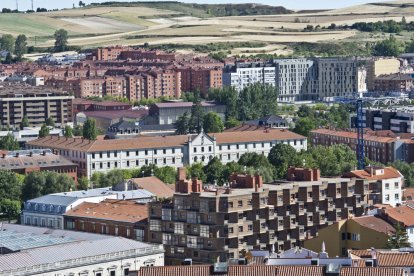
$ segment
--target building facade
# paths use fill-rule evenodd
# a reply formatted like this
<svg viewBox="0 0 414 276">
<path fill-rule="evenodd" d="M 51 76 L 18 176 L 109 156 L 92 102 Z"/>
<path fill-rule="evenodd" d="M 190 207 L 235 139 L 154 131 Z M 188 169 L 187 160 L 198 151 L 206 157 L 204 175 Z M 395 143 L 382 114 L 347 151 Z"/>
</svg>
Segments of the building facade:
<svg viewBox="0 0 414 276">
<path fill-rule="evenodd" d="M 367 75 L 366 79 L 367 89 L 369 91 L 377 91 L 375 83 L 377 77 L 384 75 L 399 73 L 401 64 L 397 58 L 389 58 L 384 57 L 380 58 L 373 58 L 367 61 L 366 68 Z"/>
<path fill-rule="evenodd" d="M 397 133 L 414 133 L 414 108 L 410 107 L 400 107 L 402 108 L 379 109 L 363 109 L 363 126 L 375 130 L 390 130 Z"/>
<path fill-rule="evenodd" d="M 369 195 L 376 192 L 373 187 L 365 186 L 363 181 L 353 178 L 320 178 L 319 170 L 290 168 L 288 174 L 288 180 L 263 185 L 260 176 L 242 175 L 232 175 L 227 187 L 206 186 L 202 189 L 200 179 L 185 180 L 185 172 L 179 171 L 179 180 L 176 184 L 176 193 L 170 203 L 156 202 L 150 204 L 149 225 L 149 241 L 166 245 L 166 257 L 169 263 L 174 263 L 185 258 L 190 258 L 195 262 L 205 262 L 218 259 L 223 260 L 238 258 L 246 251 L 250 251 L 254 249 L 283 251 L 298 246 L 303 246 L 304 240 L 317 236 L 319 229 L 352 216 L 362 216 L 367 206 L 373 202 Z"/>
<path fill-rule="evenodd" d="M 113 169 L 131 169 L 151 164 L 159 166 L 167 166 L 180 167 L 199 162 L 206 164 L 216 156 L 222 163 L 237 162 L 243 153 L 254 152 L 267 156 L 273 146 L 278 143 L 289 144 L 298 151 L 307 149 L 307 138 L 284 129 L 269 129 L 264 131 L 225 132 L 221 133 L 207 134 L 203 132 L 197 135 L 183 135 L 147 137 L 143 136 L 131 139 L 109 140 L 100 140 L 92 141 L 80 138 L 46 137 L 27 143 L 28 149 L 52 149 L 78 165 L 79 174 L 90 178 L 94 172 L 106 172 Z"/>
<path fill-rule="evenodd" d="M 0 125 L 4 127 L 20 128 L 20 125 L 24 117 L 27 117 L 30 126 L 38 127 L 45 123 L 46 119 L 52 118 L 56 126 L 64 126 L 72 121 L 71 110 L 71 101 L 74 97 L 65 92 L 41 88 L 21 86 L 5 86 L 0 88 L 0 112 L 2 115 L 0 119 Z"/>
</svg>

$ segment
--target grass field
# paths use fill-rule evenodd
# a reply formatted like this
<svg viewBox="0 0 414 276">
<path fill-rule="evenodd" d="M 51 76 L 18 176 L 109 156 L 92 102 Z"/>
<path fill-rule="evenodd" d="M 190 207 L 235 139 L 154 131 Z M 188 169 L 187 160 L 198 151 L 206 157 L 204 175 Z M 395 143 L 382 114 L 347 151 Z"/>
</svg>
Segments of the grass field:
<svg viewBox="0 0 414 276">
<path fill-rule="evenodd" d="M 196 6 L 186 5 L 177 8 L 177 4 L 165 4 L 155 3 L 151 6 L 137 6 L 123 7 L 91 6 L 83 8 L 63 10 L 54 12 L 27 14 L 0 14 L 0 34 L 9 33 L 15 35 L 23 33 L 29 37 L 29 44 L 41 47 L 49 47 L 53 45 L 53 33 L 58 29 L 63 28 L 69 31 L 70 37 L 70 44 L 87 48 L 99 46 L 114 45 L 140 45 L 147 42 L 151 45 L 171 44 L 169 43 L 188 45 L 222 42 L 263 42 L 268 45 L 260 49 L 254 48 L 232 49 L 231 53 L 242 54 L 265 53 L 290 53 L 289 43 L 301 43 L 350 42 L 354 41 L 363 42 L 382 39 L 388 35 L 379 33 L 373 34 L 338 30 L 334 31 L 304 32 L 303 29 L 308 25 L 326 27 L 333 23 L 337 25 L 350 24 L 357 22 L 372 22 L 391 19 L 399 21 L 404 15 L 407 21 L 414 21 L 414 0 L 403 0 L 387 3 L 378 3 L 361 5 L 329 11 L 271 15 L 259 15 L 214 17 Z M 410 33 L 405 33 L 399 39 L 409 39 L 414 35 Z"/>
</svg>

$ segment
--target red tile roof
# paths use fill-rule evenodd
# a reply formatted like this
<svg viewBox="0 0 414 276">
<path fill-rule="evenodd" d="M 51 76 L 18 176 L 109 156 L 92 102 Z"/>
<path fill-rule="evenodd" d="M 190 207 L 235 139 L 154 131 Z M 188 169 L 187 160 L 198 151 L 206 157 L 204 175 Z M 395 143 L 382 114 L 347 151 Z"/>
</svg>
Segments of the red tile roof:
<svg viewBox="0 0 414 276">
<path fill-rule="evenodd" d="M 414 201 L 414 188 L 405 188 L 403 192 L 403 198 L 408 201 Z"/>
<path fill-rule="evenodd" d="M 316 130 L 312 130 L 311 133 L 314 134 L 320 134 L 324 135 L 341 137 L 353 139 L 357 139 L 357 133 L 352 131 L 333 130 L 329 129 L 318 129 Z M 385 143 L 391 143 L 397 140 L 397 138 L 393 137 L 387 137 L 376 135 L 380 133 L 370 132 L 369 131 L 364 134 L 364 140 L 369 141 Z"/>
<path fill-rule="evenodd" d="M 395 268 L 390 268 L 368 267 L 342 267 L 341 270 L 340 275 L 343 276 L 401 276 L 405 275 L 404 270 Z"/>
<path fill-rule="evenodd" d="M 174 190 L 168 185 L 163 182 L 158 178 L 154 176 L 150 177 L 136 178 L 131 180 L 138 186 L 138 187 L 146 190 L 157 196 L 159 198 L 169 198 L 173 197 L 174 193 Z"/>
<path fill-rule="evenodd" d="M 136 138 L 126 139 L 100 140 L 93 141 L 77 138 L 70 138 L 49 136 L 41 138 L 28 142 L 28 145 L 45 148 L 59 149 L 74 150 L 88 152 L 95 152 L 111 150 L 128 150 L 152 148 L 161 148 L 180 147 L 186 143 L 187 143 L 190 136 L 186 135 L 176 135 L 172 136 L 141 136 Z M 212 133 L 208 135 L 216 138 L 217 144 L 241 143 L 252 142 L 261 142 L 279 140 L 291 140 L 295 139 L 300 140 L 306 139 L 306 137 L 300 135 L 287 130 L 271 129 L 265 132 L 261 131 L 231 132 L 217 133 Z"/>
<path fill-rule="evenodd" d="M 386 209 L 386 213 L 391 219 L 404 224 L 406 226 L 413 226 L 414 224 L 414 209 L 408 206 L 403 205 L 405 206 L 401 206 L 393 208 Z"/>
<path fill-rule="evenodd" d="M 85 202 L 79 205 L 75 208 L 65 213 L 65 216 L 98 219 L 104 220 L 119 221 L 133 223 L 144 221 L 148 218 L 148 209 L 147 205 L 143 204 L 139 204 L 133 201 L 117 200 L 108 199 L 99 203 Z"/>
<path fill-rule="evenodd" d="M 375 216 L 363 216 L 361 217 L 355 217 L 351 219 L 363 227 L 364 227 L 380 232 L 387 234 L 391 234 L 395 232 L 395 229 L 391 224 L 380 218 Z"/>
<path fill-rule="evenodd" d="M 379 252 L 381 253 L 377 253 L 377 263 L 379 267 L 414 267 L 414 253 L 389 253 Z"/>
<path fill-rule="evenodd" d="M 401 173 L 397 170 L 391 167 L 382 168 L 384 169 L 384 174 L 371 175 L 369 171 L 363 170 L 358 170 L 349 172 L 344 174 L 344 177 L 357 178 L 361 179 L 374 180 L 383 180 L 393 178 L 397 178 L 402 177 Z"/>
</svg>

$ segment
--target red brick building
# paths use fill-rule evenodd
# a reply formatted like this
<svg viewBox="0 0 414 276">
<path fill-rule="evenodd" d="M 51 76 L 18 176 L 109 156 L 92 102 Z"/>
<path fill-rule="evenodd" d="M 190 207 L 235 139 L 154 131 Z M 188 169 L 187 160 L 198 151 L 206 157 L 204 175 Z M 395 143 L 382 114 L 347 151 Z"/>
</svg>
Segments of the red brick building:
<svg viewBox="0 0 414 276">
<path fill-rule="evenodd" d="M 97 233 L 123 237 L 146 242 L 148 233 L 147 232 L 148 206 L 144 204 L 140 204 L 133 201 L 108 199 L 99 203 L 85 202 L 72 209 L 64 214 L 64 229 L 93 233 Z"/>
</svg>

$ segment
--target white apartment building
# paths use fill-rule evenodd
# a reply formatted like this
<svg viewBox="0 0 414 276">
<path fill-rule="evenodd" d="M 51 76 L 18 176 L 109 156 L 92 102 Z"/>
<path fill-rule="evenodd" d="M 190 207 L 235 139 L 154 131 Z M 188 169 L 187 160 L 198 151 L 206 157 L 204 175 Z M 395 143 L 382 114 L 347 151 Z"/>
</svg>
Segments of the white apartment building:
<svg viewBox="0 0 414 276">
<path fill-rule="evenodd" d="M 144 165 L 154 164 L 158 166 L 164 166 L 181 167 L 198 162 L 206 164 L 213 158 L 217 157 L 224 163 L 233 161 L 237 162 L 243 153 L 254 152 L 267 156 L 273 146 L 279 143 L 289 144 L 298 151 L 307 149 L 307 138 L 284 129 L 270 129 L 265 131 L 252 131 L 228 132 L 209 134 L 203 132 L 197 135 L 188 135 L 145 137 L 143 136 L 131 139 L 109 140 L 100 140 L 94 141 L 78 138 L 52 137 L 44 137 L 28 143 L 27 147 L 31 149 L 52 149 L 78 165 L 82 174 L 90 178 L 94 172 L 106 172 L 113 169 L 131 169 L 140 167 Z"/>
<path fill-rule="evenodd" d="M 8 254 L 0 254 L 0 275 L 10 275 L 21 276 L 25 275 L 44 276 L 74 276 L 80 275 L 85 276 L 89 275 L 96 276 L 123 276 L 129 275 L 129 271 L 134 271 L 147 266 L 164 266 L 164 250 L 162 245 L 154 245 L 120 237 L 71 231 L 42 229 L 42 228 L 10 224 L 3 224 L 0 233 L 0 239 L 3 251 Z"/>
<path fill-rule="evenodd" d="M 253 84 L 260 83 L 269 85 L 274 86 L 276 85 L 275 72 L 276 68 L 273 64 L 261 63 L 237 63 L 236 66 L 232 66 L 226 67 L 223 73 L 223 86 L 231 86 L 235 87 L 237 91 L 241 91 L 246 87 Z"/>
</svg>

